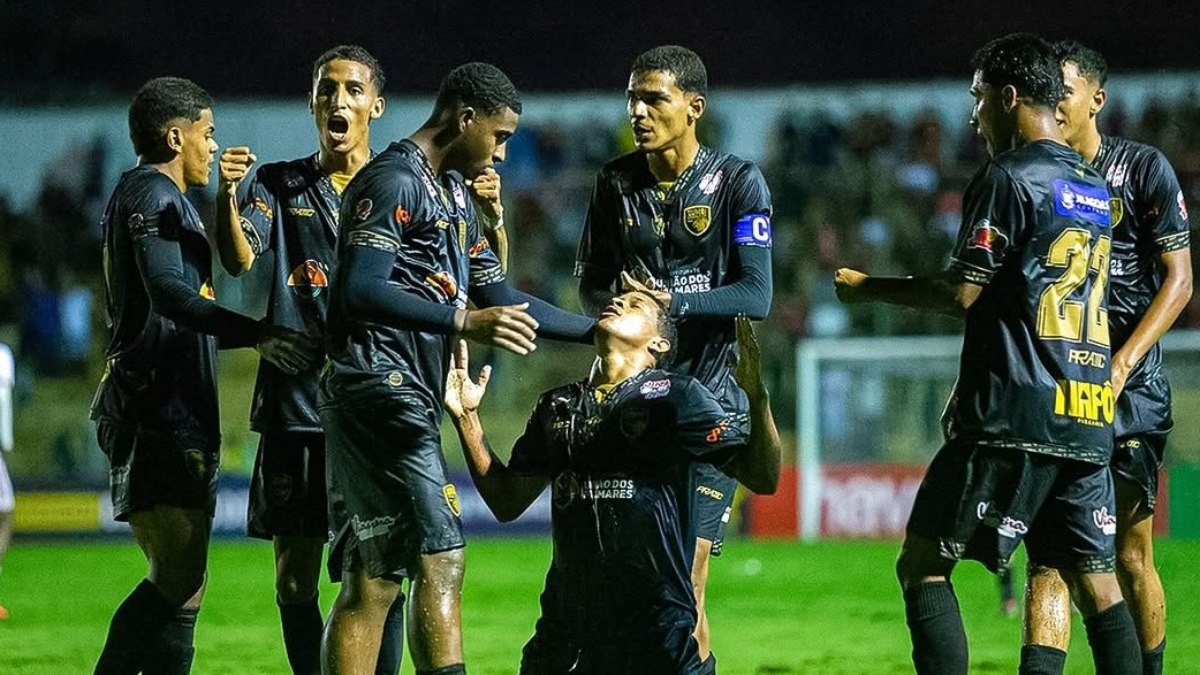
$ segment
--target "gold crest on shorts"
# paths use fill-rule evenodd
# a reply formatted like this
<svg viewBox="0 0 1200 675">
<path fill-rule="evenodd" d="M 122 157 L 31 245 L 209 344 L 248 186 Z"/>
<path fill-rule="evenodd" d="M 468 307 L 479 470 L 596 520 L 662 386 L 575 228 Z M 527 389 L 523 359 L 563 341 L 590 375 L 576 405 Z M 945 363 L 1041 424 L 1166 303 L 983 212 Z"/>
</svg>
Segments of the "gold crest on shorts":
<svg viewBox="0 0 1200 675">
<path fill-rule="evenodd" d="M 696 236 L 701 236 L 706 232 L 711 223 L 711 210 L 709 206 L 705 205 L 688 206 L 684 210 L 684 224 L 686 229 L 692 234 Z"/>
<path fill-rule="evenodd" d="M 442 489 L 444 497 L 448 506 L 455 517 L 461 517 L 461 506 L 454 484 L 446 484 Z"/>
</svg>

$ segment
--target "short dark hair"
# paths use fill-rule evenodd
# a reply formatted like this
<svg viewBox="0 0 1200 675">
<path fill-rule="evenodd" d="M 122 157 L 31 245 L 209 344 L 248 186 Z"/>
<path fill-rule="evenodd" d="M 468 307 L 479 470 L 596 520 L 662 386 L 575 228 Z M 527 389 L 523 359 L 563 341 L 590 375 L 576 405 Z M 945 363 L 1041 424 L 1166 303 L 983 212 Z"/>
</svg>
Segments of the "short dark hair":
<svg viewBox="0 0 1200 675">
<path fill-rule="evenodd" d="M 160 77 L 147 81 L 135 95 L 128 109 L 128 122 L 131 139 L 136 155 L 155 158 L 161 157 L 165 149 L 163 143 L 165 130 L 172 120 L 185 119 L 194 122 L 199 119 L 203 110 L 213 108 L 212 98 L 204 89 L 187 79 L 174 77 Z"/>
<path fill-rule="evenodd" d="M 644 52 L 635 59 L 631 69 L 631 74 L 640 74 L 652 71 L 664 71 L 673 74 L 680 89 L 685 92 L 707 95 L 708 84 L 706 68 L 702 60 L 693 50 L 677 45 L 662 45 Z"/>
<path fill-rule="evenodd" d="M 1076 65 L 1081 76 L 1101 87 L 1105 86 L 1107 79 L 1108 64 L 1101 53 L 1074 40 L 1063 40 L 1054 44 L 1055 53 L 1061 66 L 1070 61 Z"/>
<path fill-rule="evenodd" d="M 659 367 L 665 367 L 676 350 L 678 338 L 678 330 L 674 319 L 671 315 L 669 302 L 662 302 L 652 294 L 639 291 L 639 293 L 652 300 L 657 308 L 658 312 L 658 319 L 656 323 L 656 328 L 658 335 L 668 341 L 669 345 L 668 350 L 657 355 L 655 364 Z"/>
<path fill-rule="evenodd" d="M 998 88 L 1012 85 L 1020 96 L 1027 97 L 1034 105 L 1054 108 L 1062 98 L 1063 88 L 1061 65 L 1054 52 L 1052 45 L 1041 37 L 1031 33 L 1015 33 L 991 41 L 977 51 L 971 61 L 971 65 L 982 74 L 983 82 Z"/>
<path fill-rule="evenodd" d="M 334 60 L 349 60 L 366 66 L 370 71 L 372 80 L 381 95 L 386 84 L 386 78 L 382 67 L 376 58 L 363 47 L 356 45 L 338 45 L 328 50 L 319 56 L 313 64 L 312 77 L 313 82 L 317 79 L 321 67 Z"/>
<path fill-rule="evenodd" d="M 518 114 L 522 113 L 522 105 L 519 93 L 509 77 L 497 67 L 487 63 L 471 62 L 456 67 L 445 76 L 440 85 L 435 107 L 439 110 L 445 110 L 458 105 L 474 108 L 488 115 L 498 113 L 507 108 Z"/>
</svg>

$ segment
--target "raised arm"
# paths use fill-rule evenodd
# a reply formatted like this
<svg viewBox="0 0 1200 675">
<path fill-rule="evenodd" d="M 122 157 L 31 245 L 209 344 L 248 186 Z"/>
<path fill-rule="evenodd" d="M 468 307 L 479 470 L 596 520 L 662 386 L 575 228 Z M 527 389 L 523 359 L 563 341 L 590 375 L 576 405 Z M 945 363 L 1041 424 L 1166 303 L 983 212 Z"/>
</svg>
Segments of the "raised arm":
<svg viewBox="0 0 1200 675">
<path fill-rule="evenodd" d="M 238 203 L 239 186 L 256 159 L 247 146 L 225 148 L 219 160 L 219 179 L 216 202 L 217 222 L 215 239 L 219 259 L 225 271 L 234 277 L 250 270 L 256 258 L 256 254 L 243 229 L 241 210 Z"/>
<path fill-rule="evenodd" d="M 750 433 L 746 449 L 739 453 L 723 469 L 756 494 L 774 494 L 778 486 L 781 464 L 782 444 L 770 405 L 769 395 L 761 378 L 761 351 L 749 318 L 741 315 L 735 321 L 739 355 L 734 374 L 738 383 L 747 393 L 750 406 Z"/>
</svg>

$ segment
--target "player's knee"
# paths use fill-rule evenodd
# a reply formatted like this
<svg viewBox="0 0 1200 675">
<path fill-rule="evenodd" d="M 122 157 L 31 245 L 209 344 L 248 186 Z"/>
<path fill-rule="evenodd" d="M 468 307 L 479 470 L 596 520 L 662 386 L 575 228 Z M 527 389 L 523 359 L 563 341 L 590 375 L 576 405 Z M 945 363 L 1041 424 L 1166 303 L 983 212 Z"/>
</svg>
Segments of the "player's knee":
<svg viewBox="0 0 1200 675">
<path fill-rule="evenodd" d="M 276 579 L 276 592 L 279 601 L 284 604 L 295 604 L 304 602 L 316 598 L 318 591 L 317 579 L 304 578 L 300 575 L 294 573 L 286 572 L 278 575 Z"/>
<path fill-rule="evenodd" d="M 465 557 L 464 550 L 460 548 L 421 556 L 418 566 L 421 584 L 429 584 L 437 588 L 439 592 L 447 592 L 461 587 L 462 580 L 465 573 Z"/>
<path fill-rule="evenodd" d="M 1072 572 L 1063 574 L 1072 596 L 1081 613 L 1086 617 L 1099 613 L 1121 602 L 1123 598 L 1115 573 L 1084 573 Z"/>
<path fill-rule="evenodd" d="M 1144 543 L 1133 537 L 1124 542 L 1118 551 L 1117 558 L 1117 570 L 1120 575 L 1126 578 L 1139 578 L 1145 575 L 1147 571 L 1149 554 Z"/>
</svg>

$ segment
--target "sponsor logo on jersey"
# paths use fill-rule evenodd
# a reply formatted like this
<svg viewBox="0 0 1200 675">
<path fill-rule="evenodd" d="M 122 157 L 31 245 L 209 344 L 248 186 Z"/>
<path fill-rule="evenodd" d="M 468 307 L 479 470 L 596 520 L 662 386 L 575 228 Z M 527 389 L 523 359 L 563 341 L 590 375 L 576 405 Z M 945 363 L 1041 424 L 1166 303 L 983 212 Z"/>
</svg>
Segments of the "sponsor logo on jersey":
<svg viewBox="0 0 1200 675">
<path fill-rule="evenodd" d="M 670 379 L 662 379 L 658 380 L 653 380 L 645 382 L 641 385 L 640 390 L 641 395 L 646 399 L 656 399 L 668 395 L 671 387 L 671 383 Z"/>
<path fill-rule="evenodd" d="M 1110 197 L 1111 225 L 1115 228 L 1120 224 L 1123 218 L 1124 211 L 1123 200 L 1119 197 Z"/>
<path fill-rule="evenodd" d="M 388 385 L 394 388 L 397 388 L 403 385 L 404 381 L 403 374 L 399 371 L 392 371 L 386 376 L 385 380 Z"/>
<path fill-rule="evenodd" d="M 395 220 L 403 226 L 408 225 L 411 221 L 412 217 L 410 212 L 401 205 L 397 205 L 394 214 Z"/>
<path fill-rule="evenodd" d="M 291 215 L 301 217 L 310 217 L 314 216 L 316 212 L 314 208 L 300 207 L 289 207 L 287 212 Z"/>
<path fill-rule="evenodd" d="M 1185 198 L 1181 189 L 1177 194 L 1177 203 L 1179 211 L 1179 215 L 1182 220 L 1188 220 L 1188 212 L 1186 207 Z"/>
<path fill-rule="evenodd" d="M 467 254 L 472 257 L 476 256 L 489 249 L 490 245 L 489 241 L 482 236 L 476 243 L 472 245 Z"/>
<path fill-rule="evenodd" d="M 1095 525 L 1104 535 L 1115 535 L 1116 531 L 1116 518 L 1115 514 L 1110 514 L 1107 507 L 1102 507 L 1093 511 L 1093 520 Z"/>
<path fill-rule="evenodd" d="M 717 172 L 705 174 L 699 182 L 699 188 L 702 194 L 707 195 L 713 194 L 721 185 L 723 178 L 723 170 L 718 170 Z"/>
<path fill-rule="evenodd" d="M 727 419 L 722 419 L 719 423 L 706 434 L 705 439 L 708 443 L 716 443 L 730 426 L 730 421 Z"/>
<path fill-rule="evenodd" d="M 454 484 L 447 484 L 442 487 L 442 492 L 448 507 L 455 517 L 461 517 L 461 505 Z"/>
<path fill-rule="evenodd" d="M 1061 179 L 1053 179 L 1056 212 L 1060 215 L 1084 220 L 1098 225 L 1107 226 L 1111 224 L 1111 211 L 1110 198 L 1107 189 Z"/>
<path fill-rule="evenodd" d="M 644 408 L 636 407 L 632 407 L 621 412 L 619 426 L 622 434 L 629 439 L 634 439 L 639 437 L 644 433 L 648 426 L 649 422 L 649 411 Z"/>
<path fill-rule="evenodd" d="M 1070 349 L 1068 355 L 1068 359 L 1069 363 L 1096 368 L 1103 368 L 1107 360 L 1104 354 L 1084 349 Z"/>
<path fill-rule="evenodd" d="M 982 501 L 977 504 L 977 516 L 984 524 L 997 530 L 998 534 L 1010 538 L 1016 538 L 1028 533 L 1028 525 L 1024 522 L 1001 514 L 991 501 Z"/>
<path fill-rule="evenodd" d="M 584 479 L 581 484 L 579 496 L 586 500 L 596 501 L 601 500 L 628 500 L 633 499 L 636 489 L 636 484 L 633 479 L 621 476 L 613 477 L 595 478 L 589 477 Z"/>
<path fill-rule="evenodd" d="M 704 292 L 710 290 L 712 285 L 709 274 L 704 272 L 689 272 L 687 273 L 677 274 L 670 277 L 670 291 L 673 293 L 689 293 Z"/>
<path fill-rule="evenodd" d="M 440 219 L 435 222 L 435 227 L 438 229 L 448 229 L 450 225 L 449 221 Z"/>
<path fill-rule="evenodd" d="M 357 538 L 361 541 L 387 534 L 387 533 L 396 520 L 393 516 L 382 516 L 363 521 L 356 515 L 351 517 L 351 526 Z"/>
<path fill-rule="evenodd" d="M 215 290 L 210 280 L 205 280 L 198 291 L 200 296 L 210 300 L 216 300 Z"/>
<path fill-rule="evenodd" d="M 769 216 L 765 214 L 749 214 L 741 217 L 734 225 L 734 244 L 741 245 L 768 247 L 772 246 L 772 229 Z"/>
<path fill-rule="evenodd" d="M 685 207 L 683 215 L 684 224 L 687 231 L 696 236 L 701 236 L 708 230 L 711 224 L 711 208 L 707 205 L 696 205 Z"/>
<path fill-rule="evenodd" d="M 706 497 L 708 497 L 716 501 L 720 501 L 724 499 L 724 493 L 708 486 L 700 485 L 696 489 L 697 493 Z"/>
<path fill-rule="evenodd" d="M 1071 380 L 1058 380 L 1056 388 L 1054 414 L 1071 417 L 1081 424 L 1100 427 L 1111 425 L 1114 418 L 1114 398 L 1111 383 L 1107 382 L 1101 384 Z"/>
<path fill-rule="evenodd" d="M 258 210 L 269 220 L 273 220 L 273 211 L 265 200 L 260 197 L 254 197 L 252 201 L 253 206 Z"/>
<path fill-rule="evenodd" d="M 977 222 L 972 228 L 967 248 L 980 249 L 992 253 L 998 249 L 1002 250 L 1007 244 L 1007 238 L 1005 234 L 991 224 L 990 220 L 985 218 Z"/>
<path fill-rule="evenodd" d="M 319 296 L 328 285 L 328 268 L 320 261 L 310 259 L 305 261 L 292 270 L 287 280 L 287 285 L 300 297 L 315 298 Z"/>
<path fill-rule="evenodd" d="M 456 282 L 447 271 L 442 271 L 426 277 L 426 283 L 443 293 L 449 299 L 453 299 L 457 297 L 458 291 L 458 287 Z"/>
<path fill-rule="evenodd" d="M 357 220 L 364 221 L 370 216 L 373 208 L 373 203 L 371 199 L 367 198 L 359 201 L 356 206 L 355 215 Z"/>
</svg>

